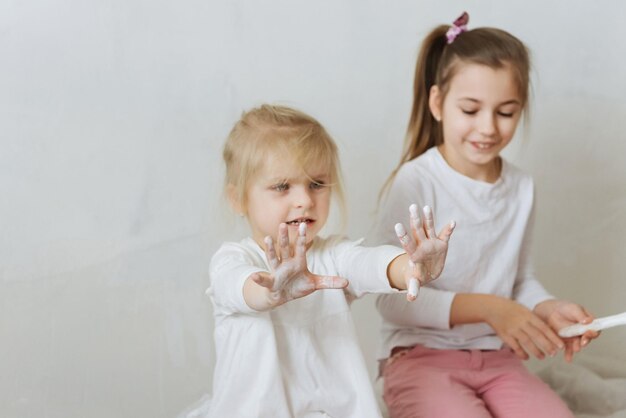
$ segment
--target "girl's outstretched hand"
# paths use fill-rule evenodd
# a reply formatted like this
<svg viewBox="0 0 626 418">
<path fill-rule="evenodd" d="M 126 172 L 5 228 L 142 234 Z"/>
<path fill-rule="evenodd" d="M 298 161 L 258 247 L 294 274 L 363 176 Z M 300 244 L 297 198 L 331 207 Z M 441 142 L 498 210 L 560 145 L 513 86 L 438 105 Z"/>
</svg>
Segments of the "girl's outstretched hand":
<svg viewBox="0 0 626 418">
<path fill-rule="evenodd" d="M 279 227 L 278 235 L 280 258 L 277 254 L 272 240 L 269 236 L 265 238 L 265 251 L 272 273 L 256 273 L 251 276 L 252 280 L 259 285 L 268 289 L 267 304 L 266 309 L 273 308 L 291 300 L 303 297 L 317 290 L 326 289 L 343 289 L 349 284 L 346 279 L 336 276 L 321 276 L 313 274 L 308 270 L 306 259 L 306 223 L 300 223 L 294 253 L 292 254 L 290 249 L 287 225 L 283 222 Z"/>
<path fill-rule="evenodd" d="M 408 293 L 406 298 L 410 301 L 415 300 L 420 286 L 425 284 L 439 277 L 444 266 L 448 248 L 448 242 L 454 230 L 455 222 L 451 222 L 444 227 L 438 236 L 435 232 L 433 214 L 430 206 L 425 206 L 423 210 L 424 218 L 424 224 L 419 216 L 417 206 L 413 204 L 409 207 L 410 217 L 410 222 L 412 234 L 407 233 L 402 223 L 398 223 L 395 227 L 396 233 L 404 249 L 409 257 L 409 267 L 407 271 L 407 285 Z"/>
<path fill-rule="evenodd" d="M 594 320 L 594 316 L 591 314 L 582 306 L 572 302 L 561 300 L 549 300 L 538 304 L 534 309 L 535 313 L 550 325 L 552 329 L 556 332 L 565 327 L 576 324 L 588 324 Z M 564 355 L 567 362 L 571 362 L 575 353 L 577 353 L 591 341 L 599 336 L 600 332 L 592 330 L 587 330 L 583 335 L 569 338 L 564 338 L 565 346 L 565 351 Z"/>
</svg>

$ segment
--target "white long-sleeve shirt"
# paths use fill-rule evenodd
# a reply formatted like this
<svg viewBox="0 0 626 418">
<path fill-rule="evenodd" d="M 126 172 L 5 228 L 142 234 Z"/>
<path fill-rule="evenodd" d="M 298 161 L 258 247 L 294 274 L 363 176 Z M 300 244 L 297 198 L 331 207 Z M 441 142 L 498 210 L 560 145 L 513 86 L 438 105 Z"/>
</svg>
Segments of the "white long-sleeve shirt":
<svg viewBox="0 0 626 418">
<path fill-rule="evenodd" d="M 457 225 L 451 238 L 445 267 L 440 277 L 421 289 L 416 302 L 410 304 L 395 295 L 378 296 L 377 307 L 383 318 L 382 337 L 379 358 L 387 358 L 394 347 L 420 344 L 431 348 L 448 349 L 499 349 L 503 343 L 487 323 L 450 326 L 450 309 L 455 293 L 486 293 L 511 298 L 531 309 L 537 304 L 552 297 L 535 278 L 530 258 L 530 245 L 532 228 L 534 188 L 532 178 L 503 159 L 501 177 L 493 184 L 475 180 L 460 174 L 449 166 L 435 146 L 415 159 L 404 164 L 399 171 L 381 207 L 372 232 L 368 238 L 368 244 L 395 244 L 397 240 L 392 228 L 394 220 L 403 219 L 410 204 L 429 205 L 434 208 L 437 234 L 445 223 L 455 220 Z"/>
<path fill-rule="evenodd" d="M 394 246 L 367 248 L 339 236 L 326 239 L 316 238 L 307 252 L 307 262 L 310 272 L 321 275 L 337 275 L 348 279 L 350 283 L 346 290 L 322 290 L 292 301 L 266 312 L 259 312 L 248 307 L 243 297 L 243 285 L 251 273 L 270 270 L 263 251 L 250 237 L 238 243 L 225 243 L 213 257 L 210 269 L 211 286 L 208 291 L 214 305 L 215 325 L 215 341 L 217 362 L 214 374 L 214 388 L 209 417 L 219 418 L 254 417 L 320 417 L 353 418 L 381 417 L 360 349 L 351 315 L 349 301 L 369 292 L 393 292 L 387 277 L 387 265 L 404 251 Z"/>
</svg>

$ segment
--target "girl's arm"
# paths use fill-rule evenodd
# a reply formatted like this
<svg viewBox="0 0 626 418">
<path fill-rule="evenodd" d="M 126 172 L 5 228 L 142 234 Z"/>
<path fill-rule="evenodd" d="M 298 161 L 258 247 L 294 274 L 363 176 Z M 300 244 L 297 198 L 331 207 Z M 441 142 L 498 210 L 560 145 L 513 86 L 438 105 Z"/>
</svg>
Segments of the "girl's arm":
<svg viewBox="0 0 626 418">
<path fill-rule="evenodd" d="M 453 325 L 485 322 L 490 325 L 501 339 L 522 359 L 528 359 L 528 351 L 538 358 L 543 360 L 545 353 L 553 357 L 558 349 L 562 349 L 564 345 L 560 338 L 555 333 L 540 317 L 524 306 L 507 298 L 488 294 L 468 294 L 458 293 L 453 299 L 450 312 L 450 324 Z"/>
<path fill-rule="evenodd" d="M 564 346 L 562 341 L 541 318 L 522 305 L 509 299 L 489 294 L 459 293 L 425 287 L 422 291 L 418 303 L 407 303 L 393 295 L 381 295 L 377 301 L 377 308 L 385 320 L 397 325 L 407 327 L 428 327 L 438 329 L 449 329 L 455 325 L 485 323 L 492 327 L 499 337 L 522 359 L 528 359 L 529 353 L 540 359 L 548 355 L 553 355 Z"/>
<path fill-rule="evenodd" d="M 346 279 L 335 276 L 319 276 L 311 273 L 308 269 L 306 259 L 306 223 L 300 223 L 299 232 L 293 255 L 290 248 L 287 225 L 283 223 L 279 227 L 280 260 L 277 255 L 271 237 L 265 237 L 265 253 L 273 273 L 256 272 L 250 275 L 246 281 L 243 289 L 244 299 L 247 305 L 254 310 L 261 311 L 272 309 L 294 299 L 304 297 L 317 290 L 328 289 L 343 289 L 349 284 Z"/>
<path fill-rule="evenodd" d="M 455 325 L 485 323 L 491 326 L 499 337 L 522 359 L 528 359 L 528 352 L 539 358 L 544 358 L 545 354 L 553 355 L 565 345 L 543 320 L 523 306 L 509 299 L 489 294 L 458 293 L 425 287 L 418 303 L 410 304 L 392 297 L 396 295 L 383 295 L 377 299 L 377 308 L 385 320 L 406 327 L 427 327 L 439 329 L 449 329 Z"/>
</svg>

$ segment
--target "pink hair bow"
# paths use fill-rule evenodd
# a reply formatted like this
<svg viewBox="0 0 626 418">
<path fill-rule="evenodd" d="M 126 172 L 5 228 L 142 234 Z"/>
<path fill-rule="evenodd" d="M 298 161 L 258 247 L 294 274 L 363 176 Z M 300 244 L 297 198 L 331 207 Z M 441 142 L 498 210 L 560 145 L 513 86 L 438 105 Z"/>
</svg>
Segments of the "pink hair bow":
<svg viewBox="0 0 626 418">
<path fill-rule="evenodd" d="M 469 16 L 467 12 L 463 12 L 463 13 L 460 17 L 456 19 L 446 33 L 447 44 L 451 44 L 459 35 L 467 30 L 467 24 L 469 20 Z"/>
</svg>

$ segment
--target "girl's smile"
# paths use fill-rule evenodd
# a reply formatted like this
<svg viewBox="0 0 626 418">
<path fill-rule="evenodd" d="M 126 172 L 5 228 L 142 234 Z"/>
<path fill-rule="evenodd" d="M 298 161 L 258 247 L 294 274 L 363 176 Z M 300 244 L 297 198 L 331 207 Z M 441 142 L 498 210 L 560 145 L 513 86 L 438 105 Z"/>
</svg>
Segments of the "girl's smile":
<svg viewBox="0 0 626 418">
<path fill-rule="evenodd" d="M 467 141 L 478 150 L 490 150 L 494 147 L 498 145 L 498 143 L 492 142 L 491 143 L 483 142 Z"/>
</svg>

